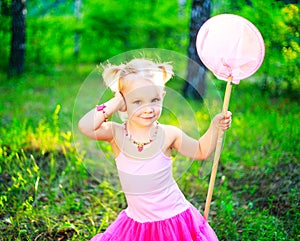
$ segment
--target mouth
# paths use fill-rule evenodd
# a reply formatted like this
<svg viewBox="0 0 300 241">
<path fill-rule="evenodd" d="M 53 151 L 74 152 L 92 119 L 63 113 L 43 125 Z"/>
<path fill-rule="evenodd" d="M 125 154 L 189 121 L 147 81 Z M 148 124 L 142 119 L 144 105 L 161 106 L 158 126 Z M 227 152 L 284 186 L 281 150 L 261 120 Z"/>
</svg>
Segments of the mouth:
<svg viewBox="0 0 300 241">
<path fill-rule="evenodd" d="M 140 118 L 144 119 L 149 120 L 154 118 L 156 116 L 143 116 Z"/>
</svg>

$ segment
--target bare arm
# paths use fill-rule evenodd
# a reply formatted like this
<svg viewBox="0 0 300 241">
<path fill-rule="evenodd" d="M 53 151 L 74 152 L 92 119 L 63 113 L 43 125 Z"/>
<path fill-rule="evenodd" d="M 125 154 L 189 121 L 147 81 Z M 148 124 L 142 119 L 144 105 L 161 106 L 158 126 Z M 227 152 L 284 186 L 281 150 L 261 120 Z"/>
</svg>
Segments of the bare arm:
<svg viewBox="0 0 300 241">
<path fill-rule="evenodd" d="M 189 157 L 196 159 L 201 160 L 207 159 L 212 153 L 216 147 L 218 135 L 218 129 L 226 130 L 230 127 L 231 123 L 231 112 L 227 112 L 226 117 L 221 114 L 216 115 L 212 121 L 208 129 L 202 137 L 198 140 L 193 139 L 177 128 L 175 128 L 172 130 L 174 141 L 172 147 L 174 148 L 182 154 Z"/>
<path fill-rule="evenodd" d="M 114 113 L 118 111 L 123 111 L 126 109 L 124 101 L 122 96 L 120 93 L 116 93 L 115 97 L 103 104 L 106 106 L 104 110 L 107 116 L 105 116 L 102 111 L 98 111 L 94 108 L 85 114 L 80 120 L 78 124 L 78 127 L 81 132 L 88 137 L 95 140 L 102 140 L 110 142 L 113 138 L 113 128 L 114 122 L 105 122 L 105 117 L 110 116 Z"/>
</svg>

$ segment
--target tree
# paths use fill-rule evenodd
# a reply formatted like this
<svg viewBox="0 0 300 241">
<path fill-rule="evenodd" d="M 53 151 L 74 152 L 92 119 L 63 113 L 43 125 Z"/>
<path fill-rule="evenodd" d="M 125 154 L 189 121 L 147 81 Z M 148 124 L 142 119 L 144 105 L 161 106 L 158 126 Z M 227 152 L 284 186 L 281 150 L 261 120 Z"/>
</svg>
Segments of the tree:
<svg viewBox="0 0 300 241">
<path fill-rule="evenodd" d="M 26 0 L 13 0 L 11 4 L 12 23 L 11 26 L 12 35 L 11 39 L 10 62 L 9 60 L 8 76 L 9 78 L 15 75 L 20 75 L 24 72 L 25 50 L 26 47 L 25 42 L 26 26 L 25 22 L 26 8 Z"/>
<path fill-rule="evenodd" d="M 211 0 L 193 0 L 192 8 L 191 12 L 190 31 L 190 40 L 188 50 L 188 55 L 189 59 L 187 71 L 187 75 L 185 84 L 183 88 L 183 95 L 195 99 L 203 99 L 205 92 L 206 86 L 205 71 L 206 73 L 205 67 L 201 61 L 197 53 L 196 46 L 196 39 L 198 31 L 204 22 L 210 17 L 211 5 Z M 194 60 L 201 67 L 195 68 Z"/>
</svg>

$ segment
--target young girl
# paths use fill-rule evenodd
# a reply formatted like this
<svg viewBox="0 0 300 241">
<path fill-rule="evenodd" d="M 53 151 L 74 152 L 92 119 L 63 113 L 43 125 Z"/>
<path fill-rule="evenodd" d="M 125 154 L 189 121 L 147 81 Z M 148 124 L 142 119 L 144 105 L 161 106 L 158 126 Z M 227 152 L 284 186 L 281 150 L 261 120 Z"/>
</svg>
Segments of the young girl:
<svg viewBox="0 0 300 241">
<path fill-rule="evenodd" d="M 104 70 L 103 77 L 105 83 L 115 91 L 115 96 L 105 103 L 94 108 L 84 115 L 79 122 L 79 128 L 82 133 L 90 138 L 109 142 L 115 155 L 116 165 L 122 187 L 126 197 L 128 207 L 120 213 L 115 221 L 108 227 L 106 231 L 93 237 L 91 241 L 204 241 L 218 240 L 214 232 L 207 222 L 193 205 L 187 201 L 177 185 L 172 175 L 172 166 L 171 153 L 174 149 L 186 156 L 200 160 L 206 159 L 215 149 L 218 129 L 227 130 L 230 126 L 232 113 L 228 112 L 225 117 L 221 114 L 215 116 L 205 134 L 198 140 L 191 138 L 178 128 L 174 126 L 162 124 L 158 122 L 162 109 L 163 100 L 165 95 L 164 85 L 173 76 L 172 67 L 169 63 L 158 63 L 145 59 L 134 59 L 127 63 L 117 66 L 107 65 Z M 127 113 L 127 120 L 122 124 L 108 121 L 109 116 L 119 111 Z"/>
</svg>

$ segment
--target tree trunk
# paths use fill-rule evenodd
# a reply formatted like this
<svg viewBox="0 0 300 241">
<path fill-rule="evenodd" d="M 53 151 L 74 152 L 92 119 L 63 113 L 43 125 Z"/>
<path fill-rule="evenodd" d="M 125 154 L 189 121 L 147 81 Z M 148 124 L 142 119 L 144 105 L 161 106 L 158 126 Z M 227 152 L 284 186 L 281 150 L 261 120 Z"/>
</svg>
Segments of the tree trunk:
<svg viewBox="0 0 300 241">
<path fill-rule="evenodd" d="M 210 16 L 211 4 L 211 0 L 193 0 L 191 15 L 190 28 L 190 41 L 188 49 L 188 55 L 189 59 L 188 64 L 186 81 L 183 90 L 183 95 L 194 99 L 198 99 L 202 100 L 205 94 L 206 84 L 205 71 L 206 73 L 205 67 L 201 61 L 198 55 L 196 48 L 196 40 L 197 34 L 199 30 L 202 25 Z"/>
<path fill-rule="evenodd" d="M 12 23 L 11 28 L 12 34 L 11 41 L 10 62 L 9 60 L 8 76 L 9 78 L 16 75 L 20 75 L 24 72 L 25 50 L 25 41 L 26 27 L 25 23 L 26 7 L 26 0 L 13 0 L 11 4 Z"/>
</svg>

